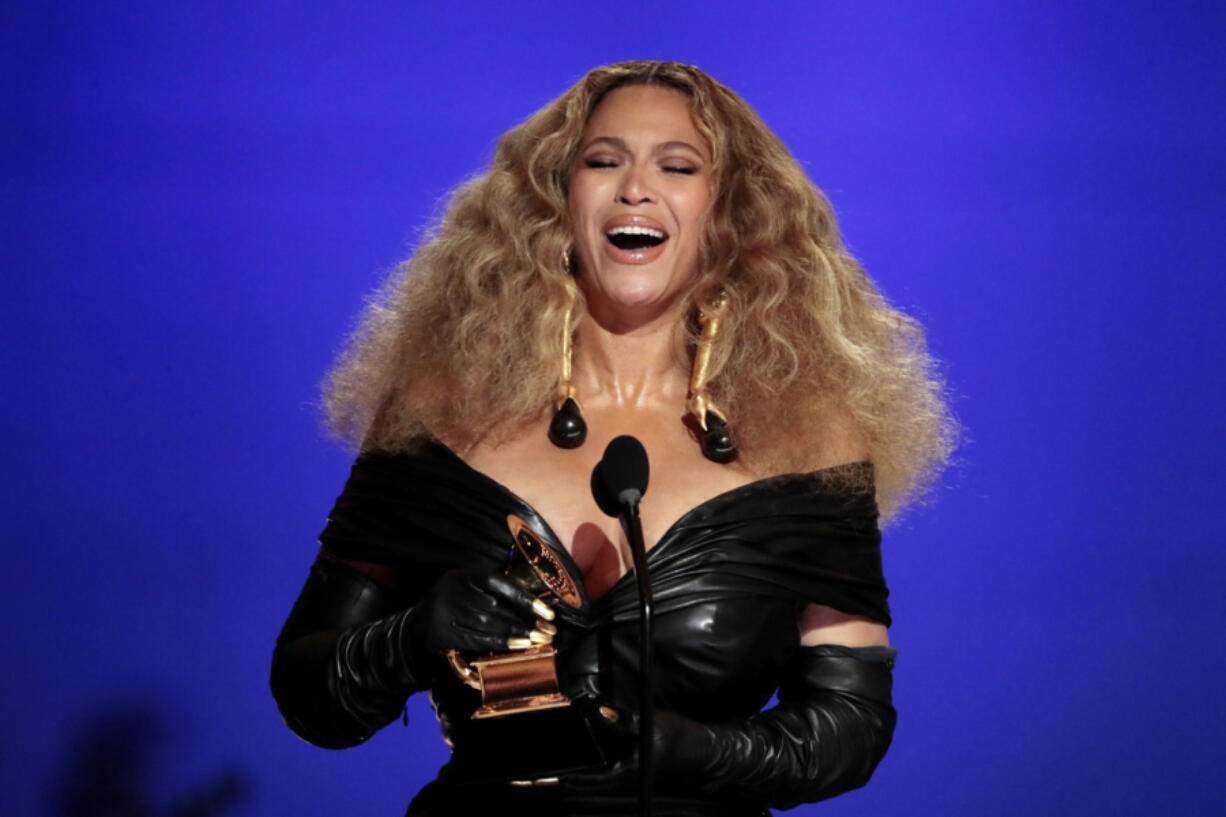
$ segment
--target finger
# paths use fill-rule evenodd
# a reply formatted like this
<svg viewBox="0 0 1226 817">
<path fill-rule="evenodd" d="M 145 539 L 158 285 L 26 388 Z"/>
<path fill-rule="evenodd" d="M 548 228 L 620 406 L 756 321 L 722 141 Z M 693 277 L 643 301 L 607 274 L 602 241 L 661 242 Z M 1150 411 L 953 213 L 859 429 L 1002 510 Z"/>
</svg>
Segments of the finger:
<svg viewBox="0 0 1226 817">
<path fill-rule="evenodd" d="M 547 646 L 552 644 L 553 636 L 538 630 L 530 630 L 527 637 L 512 637 L 507 639 L 507 643 L 508 649 L 514 650 L 527 649 L 533 647 Z"/>
<path fill-rule="evenodd" d="M 516 638 L 531 642 L 533 629 L 507 609 L 500 608 L 489 611 L 467 611 L 466 615 L 458 616 L 451 621 L 450 631 L 457 637 L 469 641 L 479 641 L 484 649 L 499 651 L 507 649 L 508 640 Z M 543 639 L 538 643 L 545 643 Z"/>
<path fill-rule="evenodd" d="M 474 628 L 468 625 L 458 623 L 453 628 L 460 643 L 449 645 L 449 648 L 458 649 L 463 652 L 499 652 L 523 650 L 535 647 L 552 644 L 553 636 L 535 629 L 525 630 L 520 624 L 510 628 Z"/>
<path fill-rule="evenodd" d="M 482 588 L 490 595 L 503 602 L 526 620 L 530 621 L 539 618 L 551 619 L 554 615 L 552 610 L 538 600 L 534 594 L 516 584 L 507 577 L 498 575 L 486 576 Z"/>
<path fill-rule="evenodd" d="M 551 607 L 539 598 L 533 600 L 532 607 L 537 616 L 548 621 L 552 621 L 555 617 L 555 614 Z"/>
<path fill-rule="evenodd" d="M 515 617 L 508 611 L 503 609 L 487 617 L 487 626 L 490 631 L 497 631 L 505 634 L 509 637 L 520 637 L 529 639 L 535 645 L 552 644 L 558 629 L 547 622 L 537 620 L 532 627 L 527 626 L 523 620 Z"/>
<path fill-rule="evenodd" d="M 486 611 L 468 610 L 466 615 L 457 617 L 451 621 L 450 631 L 459 643 L 452 643 L 445 646 L 463 651 L 494 651 L 517 650 L 552 644 L 556 630 L 545 621 L 546 629 L 530 627 L 505 606 Z"/>
<path fill-rule="evenodd" d="M 551 622 L 556 618 L 556 614 L 549 604 L 504 576 L 490 575 L 481 575 L 473 579 L 473 584 L 481 591 L 488 602 L 514 611 L 517 616 L 527 617 L 524 605 L 528 605 L 532 613 L 540 620 Z M 548 627 L 537 627 L 545 632 L 549 632 Z"/>
<path fill-rule="evenodd" d="M 514 640 L 531 643 L 526 637 L 518 638 L 482 630 L 473 630 L 466 627 L 457 627 L 452 642 L 446 649 L 455 649 L 464 653 L 501 653 L 510 649 L 509 642 Z"/>
<path fill-rule="evenodd" d="M 598 714 L 609 724 L 620 724 L 626 727 L 635 728 L 635 724 L 632 723 L 630 718 L 618 710 L 608 705 L 600 705 L 597 710 Z"/>
<path fill-rule="evenodd" d="M 557 786 L 559 783 L 559 777 L 544 777 L 535 779 L 513 780 L 508 781 L 508 785 L 519 788 L 532 787 L 546 787 Z"/>
<path fill-rule="evenodd" d="M 637 779 L 637 763 L 632 759 L 623 759 L 606 768 L 591 771 L 570 773 L 559 777 L 558 787 L 572 791 L 593 792 L 605 792 L 623 788 L 631 781 Z"/>
<path fill-rule="evenodd" d="M 553 639 L 552 635 L 536 629 L 532 629 L 529 633 L 528 639 L 535 645 L 547 645 L 552 643 Z"/>
</svg>

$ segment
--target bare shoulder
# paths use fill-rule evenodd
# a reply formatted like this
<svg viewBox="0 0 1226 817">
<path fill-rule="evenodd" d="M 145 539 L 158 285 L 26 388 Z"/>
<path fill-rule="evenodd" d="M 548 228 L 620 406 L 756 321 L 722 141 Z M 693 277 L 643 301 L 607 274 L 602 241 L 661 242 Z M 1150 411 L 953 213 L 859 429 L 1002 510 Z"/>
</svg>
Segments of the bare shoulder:
<svg viewBox="0 0 1226 817">
<path fill-rule="evenodd" d="M 804 607 L 798 621 L 802 645 L 837 644 L 850 647 L 889 646 L 888 630 L 885 625 L 862 616 L 854 616 L 824 605 L 810 604 Z"/>
</svg>

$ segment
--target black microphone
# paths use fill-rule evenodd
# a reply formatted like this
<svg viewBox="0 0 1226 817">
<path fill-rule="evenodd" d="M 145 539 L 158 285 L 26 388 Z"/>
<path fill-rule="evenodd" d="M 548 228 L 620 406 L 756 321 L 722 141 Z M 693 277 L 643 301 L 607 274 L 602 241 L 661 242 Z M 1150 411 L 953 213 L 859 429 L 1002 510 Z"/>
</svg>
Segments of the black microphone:
<svg viewBox="0 0 1226 817">
<path fill-rule="evenodd" d="M 593 470 L 591 484 L 593 496 L 601 510 L 609 516 L 617 517 L 621 515 L 624 504 L 628 502 L 636 507 L 638 502 L 645 493 L 649 482 L 649 462 L 643 445 L 634 436 L 622 435 L 613 439 L 606 448 L 602 459 Z"/>
<path fill-rule="evenodd" d="M 653 603 L 638 507 L 649 481 L 649 465 L 646 452 L 640 441 L 628 434 L 613 439 L 606 448 L 602 459 L 593 469 L 591 483 L 593 497 L 603 512 L 620 520 L 632 552 L 639 594 L 640 626 L 640 668 L 641 684 L 639 708 L 640 815 L 651 815 L 653 708 L 654 675 L 653 664 Z"/>
</svg>

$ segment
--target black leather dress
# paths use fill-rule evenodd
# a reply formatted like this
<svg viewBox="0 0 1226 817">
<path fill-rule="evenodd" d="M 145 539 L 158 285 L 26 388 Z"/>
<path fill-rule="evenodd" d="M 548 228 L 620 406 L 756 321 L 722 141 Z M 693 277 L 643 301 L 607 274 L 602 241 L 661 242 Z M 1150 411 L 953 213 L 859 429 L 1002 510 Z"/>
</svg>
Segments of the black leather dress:
<svg viewBox="0 0 1226 817">
<path fill-rule="evenodd" d="M 801 605 L 814 602 L 889 625 L 888 593 L 882 574 L 876 504 L 871 491 L 848 492 L 845 469 L 872 469 L 866 462 L 805 474 L 770 477 L 735 488 L 698 505 L 677 520 L 647 555 L 655 602 L 656 705 L 704 722 L 725 722 L 759 713 L 779 687 L 783 668 L 800 647 L 796 620 Z M 403 601 L 406 606 L 425 593 L 442 572 L 456 568 L 493 572 L 503 570 L 508 552 L 507 514 L 517 514 L 530 524 L 576 576 L 580 574 L 562 543 L 538 513 L 504 486 L 467 465 L 446 447 L 433 442 L 410 454 L 367 453 L 358 459 L 319 539 L 327 551 L 343 558 L 395 566 L 407 585 Z M 632 712 L 638 705 L 638 611 L 634 577 L 627 574 L 603 597 L 577 611 L 559 607 L 561 631 L 592 636 L 571 640 L 568 669 L 615 706 Z M 579 794 L 550 788 L 512 789 L 503 784 L 476 785 L 453 761 L 414 799 L 409 815 L 483 814 L 489 809 L 533 810 L 536 814 L 603 815 L 634 813 L 633 791 Z M 655 798 L 656 815 L 759 815 L 768 813 L 763 805 L 680 791 L 660 791 Z M 431 693 L 445 733 L 455 740 L 456 757 L 462 756 L 462 734 L 452 728 L 471 711 L 471 695 L 442 681 Z"/>
</svg>

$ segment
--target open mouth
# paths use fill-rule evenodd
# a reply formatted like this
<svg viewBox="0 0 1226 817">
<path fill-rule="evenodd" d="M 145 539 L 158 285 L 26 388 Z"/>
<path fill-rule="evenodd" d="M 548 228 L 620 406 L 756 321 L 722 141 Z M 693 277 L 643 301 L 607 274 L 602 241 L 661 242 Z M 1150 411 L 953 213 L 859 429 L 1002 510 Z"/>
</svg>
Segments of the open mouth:
<svg viewBox="0 0 1226 817">
<path fill-rule="evenodd" d="M 668 234 L 660 230 L 648 227 L 636 225 L 614 227 L 606 232 L 606 239 L 618 249 L 628 251 L 650 249 L 658 246 L 668 239 Z"/>
</svg>

